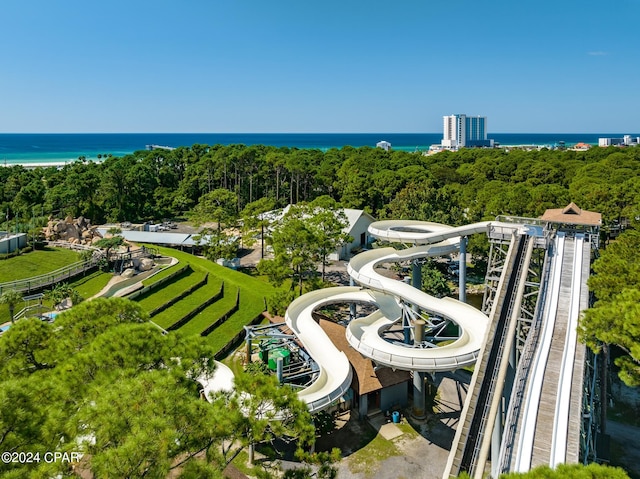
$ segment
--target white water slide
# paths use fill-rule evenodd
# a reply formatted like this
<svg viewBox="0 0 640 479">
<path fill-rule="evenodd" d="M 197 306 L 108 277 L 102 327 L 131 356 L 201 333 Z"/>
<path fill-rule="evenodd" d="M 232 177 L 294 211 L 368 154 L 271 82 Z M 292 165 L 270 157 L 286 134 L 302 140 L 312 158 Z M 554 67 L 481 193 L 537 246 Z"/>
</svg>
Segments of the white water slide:
<svg viewBox="0 0 640 479">
<path fill-rule="evenodd" d="M 439 299 L 426 294 L 410 285 L 384 276 L 376 272 L 376 266 L 385 263 L 397 263 L 426 257 L 446 255 L 457 251 L 460 237 L 478 233 L 486 233 L 493 225 L 511 231 L 524 227 L 516 224 L 484 222 L 455 228 L 439 224 L 415 221 L 398 221 L 375 222 L 369 228 L 370 235 L 393 242 L 414 245 L 406 249 L 382 248 L 364 252 L 354 257 L 349 263 L 348 272 L 361 287 L 337 287 L 313 291 L 298 298 L 287 309 L 285 321 L 320 368 L 319 376 L 310 386 L 299 393 L 300 398 L 306 402 L 312 412 L 324 409 L 346 392 L 351 382 L 351 367 L 345 354 L 337 349 L 312 316 L 313 311 L 326 305 L 338 303 L 369 303 L 378 308 L 372 315 L 351 321 L 346 330 L 347 340 L 353 348 L 380 365 L 402 370 L 428 372 L 451 371 L 474 363 L 482 346 L 488 324 L 488 318 L 476 308 L 450 298 Z M 429 314 L 450 320 L 459 326 L 460 334 L 458 339 L 442 347 L 422 347 L 387 341 L 381 335 L 402 319 L 402 303 L 420 308 Z"/>
</svg>

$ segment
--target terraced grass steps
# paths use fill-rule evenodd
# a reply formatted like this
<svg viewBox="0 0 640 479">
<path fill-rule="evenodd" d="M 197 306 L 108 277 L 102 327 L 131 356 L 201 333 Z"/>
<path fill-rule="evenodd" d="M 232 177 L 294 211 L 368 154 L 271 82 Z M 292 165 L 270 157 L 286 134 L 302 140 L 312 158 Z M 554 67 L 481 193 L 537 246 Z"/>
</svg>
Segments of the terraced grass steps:
<svg viewBox="0 0 640 479">
<path fill-rule="evenodd" d="M 214 278 L 209 280 L 205 286 L 199 288 L 189 295 L 181 299 L 171 306 L 155 316 L 154 315 L 153 321 L 163 328 L 168 330 L 171 326 L 199 307 L 208 300 L 219 293 L 222 282 L 219 278 Z"/>
<path fill-rule="evenodd" d="M 185 273 L 186 269 L 190 269 L 190 265 L 183 265 L 178 262 L 174 263 L 176 264 L 162 266 L 162 269 L 152 276 L 146 279 L 142 282 L 145 287 L 153 286 L 156 283 L 164 281 L 166 277 L 167 278 L 171 276 L 175 279 L 175 277 Z"/>
<path fill-rule="evenodd" d="M 190 288 L 194 287 L 206 278 L 206 272 L 202 271 L 195 271 L 190 268 L 172 282 L 164 285 L 159 291 L 134 299 L 146 311 L 150 313 L 170 300 L 179 296 Z"/>
<path fill-rule="evenodd" d="M 204 277 L 199 281 L 168 301 L 150 311 L 149 313 L 150 317 L 154 317 L 156 315 L 169 308 L 179 301 L 188 296 L 192 294 L 198 289 L 207 285 L 208 281 L 208 273 L 206 273 Z M 217 295 L 222 298 L 223 292 L 223 287 L 221 287 L 221 292 Z"/>
<path fill-rule="evenodd" d="M 235 296 L 232 292 L 231 294 L 226 294 L 223 298 L 207 307 L 200 312 L 184 325 L 179 330 L 185 334 L 196 334 L 200 335 L 229 310 L 234 307 L 235 301 Z"/>
<path fill-rule="evenodd" d="M 240 291 L 238 290 L 236 294 L 236 299 L 233 305 L 229 310 L 224 313 L 216 320 L 212 323 L 199 334 L 202 336 L 207 336 L 211 333 L 228 319 L 239 310 Z"/>
<path fill-rule="evenodd" d="M 259 323 L 263 319 L 260 313 L 252 317 L 247 314 L 247 312 L 240 309 L 219 326 L 210 334 L 204 339 L 217 351 L 221 351 L 241 333 L 246 325 Z"/>
<path fill-rule="evenodd" d="M 217 293 L 224 281 L 224 297 L 207 306 L 179 327 L 178 330 L 186 334 L 200 334 L 207 332 L 206 338 L 218 351 L 222 351 L 230 341 L 236 339 L 246 325 L 254 321 L 259 321 L 266 306 L 266 299 L 277 290 L 268 283 L 237 271 L 226 268 L 208 260 L 174 249 L 163 247 L 156 247 L 160 254 L 176 258 L 181 265 L 189 264 L 193 272 L 177 281 L 168 283 L 151 296 L 140 301 L 146 311 L 150 311 L 167 301 L 198 281 L 186 280 L 196 274 L 204 275 L 208 273 L 208 284 L 154 316 L 153 322 L 166 329 Z M 235 305 L 238 290 L 239 294 L 238 310 L 232 314 L 228 314 Z M 211 329 L 211 326 L 226 314 L 227 319 Z M 161 297 L 152 299 L 155 295 Z"/>
</svg>

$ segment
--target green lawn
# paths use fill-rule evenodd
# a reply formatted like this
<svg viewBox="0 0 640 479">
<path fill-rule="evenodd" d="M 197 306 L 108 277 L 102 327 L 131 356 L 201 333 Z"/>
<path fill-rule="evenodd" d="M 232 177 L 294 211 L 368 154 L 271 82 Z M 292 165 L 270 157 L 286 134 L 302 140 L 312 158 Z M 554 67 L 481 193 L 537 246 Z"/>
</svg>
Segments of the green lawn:
<svg viewBox="0 0 640 479">
<path fill-rule="evenodd" d="M 98 270 L 86 275 L 87 276 L 77 278 L 69 284 L 70 286 L 77 291 L 85 299 L 93 296 L 99 292 L 108 282 L 113 276 L 111 273 L 105 273 Z M 0 324 L 1 324 L 10 320 L 8 306 L 3 304 L 4 305 L 0 305 Z M 34 301 L 19 303 L 16 307 L 15 312 L 17 313 L 26 306 L 36 304 L 35 299 Z M 54 306 L 51 302 L 43 301 L 43 305 L 49 310 L 53 310 Z"/>
<path fill-rule="evenodd" d="M 207 300 L 219 292 L 221 283 L 217 278 L 210 277 L 208 283 L 204 286 L 198 289 L 191 294 L 182 299 L 167 309 L 156 315 L 153 319 L 155 323 L 164 328 L 167 328 L 202 304 Z M 156 294 L 164 294 L 162 289 Z"/>
<path fill-rule="evenodd" d="M 179 263 L 156 275 L 155 280 L 187 264 L 191 266 L 192 271 L 165 285 L 139 301 L 144 310 L 150 311 L 178 295 L 203 278 L 205 274 L 209 273 L 208 284 L 197 290 L 191 295 L 175 304 L 153 318 L 154 322 L 166 328 L 217 293 L 223 281 L 225 285 L 225 297 L 211 305 L 181 328 L 185 334 L 199 334 L 233 306 L 238 289 L 240 290 L 240 309 L 223 324 L 208 336 L 207 340 L 218 349 L 222 347 L 264 310 L 265 299 L 276 291 L 271 285 L 263 280 L 226 268 L 207 260 L 174 249 L 154 246 L 160 254 L 178 259 Z M 62 249 L 49 250 L 32 252 L 0 263 L 0 278 L 9 277 L 1 281 L 22 279 L 51 271 L 78 260 L 77 253 Z M 93 296 L 104 287 L 112 275 L 96 272 L 70 283 L 85 298 Z M 6 305 L 1 305 L 0 310 L 0 320 L 9 318 Z M 18 305 L 17 310 L 21 309 L 24 305 Z"/>
<path fill-rule="evenodd" d="M 68 249 L 60 248 L 46 248 L 43 250 L 37 250 L 4 260 L 0 260 L 0 283 L 9 282 L 49 273 L 75 262 L 80 261 L 80 258 L 77 252 Z"/>
<path fill-rule="evenodd" d="M 226 293 L 224 297 L 210 305 L 184 325 L 180 330 L 186 334 L 199 334 L 217 320 L 234 306 L 235 302 L 235 294 Z"/>
<path fill-rule="evenodd" d="M 226 321 L 212 332 L 206 339 L 216 350 L 220 350 L 253 319 L 258 315 L 252 316 L 245 311 L 240 310 L 234 314 Z"/>
<path fill-rule="evenodd" d="M 238 288 L 240 289 L 240 310 L 208 336 L 207 340 L 219 350 L 252 320 L 264 311 L 264 300 L 275 292 L 275 288 L 265 281 L 221 266 L 208 260 L 169 248 L 157 247 L 160 254 L 177 258 L 182 265 L 190 264 L 194 272 L 209 272 L 209 284 L 195 292 L 190 299 L 181 301 L 155 317 L 153 321 L 163 327 L 167 327 L 178 319 L 186 314 L 213 294 L 217 293 L 222 282 L 225 284 L 225 297 L 207 308 L 179 330 L 189 334 L 198 334 L 233 306 Z M 165 292 L 173 285 L 167 285 L 151 296 L 161 296 L 163 303 L 187 288 L 182 288 L 178 291 Z M 150 297 L 144 299 L 144 308 L 154 309 L 151 305 L 158 301 Z"/>
<path fill-rule="evenodd" d="M 156 291 L 162 291 L 162 294 L 156 294 L 153 292 L 135 300 L 148 312 L 149 312 L 176 297 L 203 279 L 206 273 L 203 271 L 196 271 L 190 270 L 174 279 L 171 283 L 166 283 Z"/>
<path fill-rule="evenodd" d="M 240 287 L 241 291 L 246 293 L 246 297 L 253 299 L 248 303 L 252 303 L 256 306 L 255 302 L 256 298 L 260 299 L 258 307 L 259 312 L 263 311 L 262 298 L 267 297 L 275 292 L 274 287 L 264 281 L 219 265 L 206 259 L 194 256 L 174 249 L 154 246 L 162 255 L 175 257 L 183 264 L 191 264 L 194 270 L 203 270 L 209 272 L 211 277 L 215 277 L 225 281 L 225 287 L 233 286 L 233 292 L 236 286 Z"/>
<path fill-rule="evenodd" d="M 113 277 L 113 274 L 104 272 L 97 270 L 85 276 L 77 278 L 70 282 L 70 286 L 74 289 L 85 299 L 90 298 L 102 290 Z"/>
<path fill-rule="evenodd" d="M 145 287 L 150 285 L 172 274 L 184 266 L 178 262 L 176 264 L 169 266 L 162 266 L 163 269 L 159 271 L 150 277 L 146 279 L 142 282 Z"/>
<path fill-rule="evenodd" d="M 0 261 L 0 282 L 8 282 L 40 275 L 56 270 L 81 260 L 78 253 L 74 251 L 62 248 L 45 248 Z M 113 275 L 105 273 L 95 272 L 71 282 L 71 286 L 78 291 L 83 298 L 87 298 L 99 292 L 107 283 Z M 9 321 L 10 317 L 7 305 L 0 305 L 0 324 Z M 15 313 L 27 306 L 27 302 L 16 305 Z M 54 305 L 44 303 L 52 310 Z"/>
</svg>

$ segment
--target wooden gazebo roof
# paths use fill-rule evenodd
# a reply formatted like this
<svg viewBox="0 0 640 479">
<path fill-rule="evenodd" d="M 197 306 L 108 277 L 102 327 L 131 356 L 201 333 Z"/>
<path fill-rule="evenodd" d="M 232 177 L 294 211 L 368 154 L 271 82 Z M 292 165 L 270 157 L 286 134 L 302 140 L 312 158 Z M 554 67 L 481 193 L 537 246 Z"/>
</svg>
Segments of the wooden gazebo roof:
<svg viewBox="0 0 640 479">
<path fill-rule="evenodd" d="M 584 210 L 578 207 L 575 203 L 572 202 L 564 208 L 554 209 L 547 209 L 541 217 L 542 220 L 551 222 L 569 224 L 593 226 L 601 226 L 602 222 L 602 216 L 600 213 Z"/>
</svg>

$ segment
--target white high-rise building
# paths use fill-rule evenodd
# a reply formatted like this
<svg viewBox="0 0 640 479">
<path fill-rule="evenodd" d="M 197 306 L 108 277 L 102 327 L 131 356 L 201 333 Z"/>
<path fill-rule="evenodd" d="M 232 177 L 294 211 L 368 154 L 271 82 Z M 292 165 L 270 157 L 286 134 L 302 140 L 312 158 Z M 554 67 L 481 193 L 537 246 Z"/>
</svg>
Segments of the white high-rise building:
<svg viewBox="0 0 640 479">
<path fill-rule="evenodd" d="M 443 116 L 443 138 L 441 144 L 443 148 L 455 149 L 470 146 L 491 146 L 492 141 L 487 139 L 487 118 L 479 116 L 468 116 L 464 114 Z"/>
</svg>

